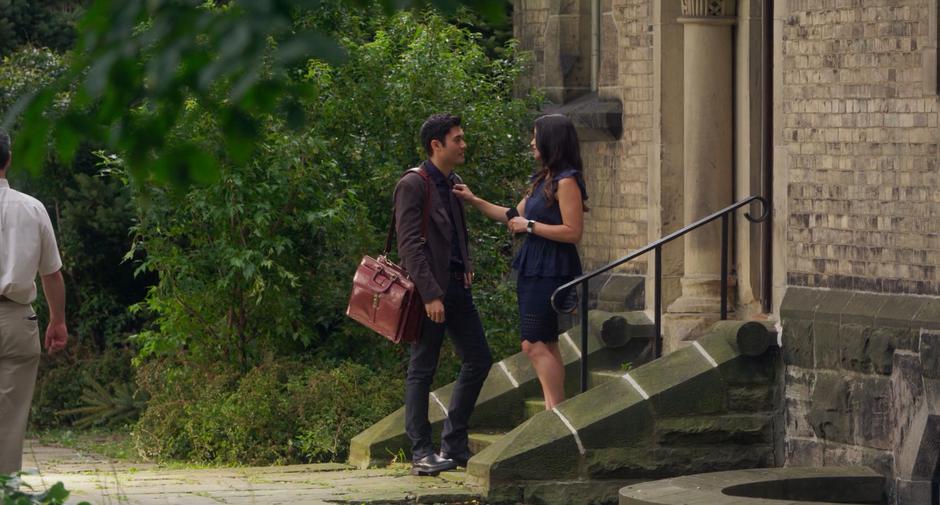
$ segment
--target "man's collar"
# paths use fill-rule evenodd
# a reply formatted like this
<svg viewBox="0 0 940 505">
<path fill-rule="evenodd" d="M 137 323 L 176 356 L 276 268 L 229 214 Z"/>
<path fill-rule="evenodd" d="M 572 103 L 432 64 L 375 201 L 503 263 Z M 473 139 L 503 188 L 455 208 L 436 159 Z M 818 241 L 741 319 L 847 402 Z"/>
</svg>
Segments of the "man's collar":
<svg viewBox="0 0 940 505">
<path fill-rule="evenodd" d="M 0 189 L 5 189 L 10 187 L 8 182 L 7 179 L 3 178 L 0 178 Z"/>
<path fill-rule="evenodd" d="M 452 171 L 449 176 L 445 177 L 442 171 L 429 159 L 424 161 L 424 167 L 430 176 L 436 179 L 441 180 L 445 180 L 453 182 L 454 178 L 454 174 Z"/>
</svg>

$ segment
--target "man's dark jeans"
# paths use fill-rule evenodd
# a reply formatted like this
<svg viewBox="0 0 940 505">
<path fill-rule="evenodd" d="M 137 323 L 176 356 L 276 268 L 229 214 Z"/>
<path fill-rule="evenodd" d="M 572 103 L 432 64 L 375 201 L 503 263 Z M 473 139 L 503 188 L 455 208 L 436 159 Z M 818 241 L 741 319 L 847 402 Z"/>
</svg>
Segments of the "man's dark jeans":
<svg viewBox="0 0 940 505">
<path fill-rule="evenodd" d="M 442 325 L 425 318 L 422 335 L 419 343 L 411 345 L 409 366 L 407 375 L 405 401 L 406 431 L 412 443 L 412 458 L 417 460 L 433 453 L 434 449 L 428 417 L 430 388 L 437 367 L 445 329 L 452 339 L 457 353 L 462 361 L 462 366 L 453 391 L 442 433 L 441 451 L 450 454 L 462 454 L 468 450 L 467 423 L 492 363 L 492 356 L 486 340 L 479 314 L 474 304 L 471 292 L 460 280 L 451 279 L 444 301 L 445 321 Z"/>
</svg>

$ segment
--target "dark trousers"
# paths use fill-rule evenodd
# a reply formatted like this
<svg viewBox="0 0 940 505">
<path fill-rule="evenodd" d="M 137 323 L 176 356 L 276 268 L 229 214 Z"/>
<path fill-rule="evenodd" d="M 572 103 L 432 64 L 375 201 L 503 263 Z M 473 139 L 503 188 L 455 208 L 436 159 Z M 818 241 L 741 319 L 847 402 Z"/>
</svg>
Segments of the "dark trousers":
<svg viewBox="0 0 940 505">
<path fill-rule="evenodd" d="M 430 389 L 437 367 L 445 329 L 451 337 L 456 351 L 462 362 L 459 376 L 454 387 L 442 433 L 441 450 L 449 454 L 460 454 L 468 451 L 467 424 L 492 363 L 492 357 L 470 289 L 465 288 L 462 281 L 451 279 L 444 301 L 445 323 L 439 324 L 425 318 L 420 342 L 411 345 L 410 358 L 406 382 L 405 403 L 406 432 L 412 443 L 412 458 L 417 460 L 435 452 L 428 415 Z"/>
</svg>

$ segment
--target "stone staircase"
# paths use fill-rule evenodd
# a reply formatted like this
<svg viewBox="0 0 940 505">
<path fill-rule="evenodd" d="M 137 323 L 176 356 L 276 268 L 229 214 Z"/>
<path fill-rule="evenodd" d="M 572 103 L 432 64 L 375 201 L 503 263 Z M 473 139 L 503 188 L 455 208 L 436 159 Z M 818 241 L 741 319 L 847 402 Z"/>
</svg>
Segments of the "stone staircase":
<svg viewBox="0 0 940 505">
<path fill-rule="evenodd" d="M 666 356 L 624 373 L 594 373 L 596 386 L 563 402 L 551 411 L 542 411 L 491 443 L 470 460 L 465 483 L 480 494 L 487 503 L 580 504 L 616 503 L 619 488 L 645 481 L 697 473 L 773 466 L 781 452 L 775 405 L 778 359 L 771 325 L 757 322 L 727 321 L 716 323 L 701 339 Z"/>
<path fill-rule="evenodd" d="M 705 336 L 660 359 L 653 360 L 655 329 L 647 312 L 627 310 L 643 299 L 642 283 L 621 280 L 596 298 L 598 309 L 589 312 L 590 323 L 586 349 L 581 348 L 579 326 L 559 335 L 561 354 L 566 367 L 566 401 L 546 412 L 540 385 L 527 357 L 521 352 L 494 364 L 485 382 L 470 421 L 470 449 L 472 454 L 465 481 L 486 503 L 571 504 L 615 503 L 621 487 L 651 480 L 694 473 L 773 466 L 781 452 L 776 419 L 778 363 L 773 326 L 767 322 L 722 321 L 710 328 Z M 410 460 L 409 442 L 404 432 L 404 408 L 399 409 L 351 439 L 349 463 L 360 468 L 385 465 L 396 459 Z M 429 416 L 435 441 L 439 439 L 454 383 L 431 392 Z M 581 352 L 588 353 L 589 390 L 579 394 Z"/>
<path fill-rule="evenodd" d="M 470 449 L 473 454 L 479 453 L 517 426 L 545 411 L 540 384 L 526 356 L 520 352 L 494 364 L 485 382 L 470 421 Z M 596 310 L 589 312 L 590 324 L 588 343 L 589 387 L 594 388 L 622 376 L 626 367 L 635 367 L 652 359 L 654 326 L 648 316 L 640 311 L 618 313 Z M 395 458 L 408 457 L 410 445 L 404 432 L 404 408 L 402 407 L 353 438 L 351 442 L 349 463 L 360 468 L 386 465 Z M 566 396 L 570 398 L 579 392 L 581 347 L 579 327 L 560 334 L 559 340 L 562 357 L 566 367 Z M 429 418 L 435 440 L 439 439 L 453 387 L 452 383 L 430 393 Z"/>
</svg>

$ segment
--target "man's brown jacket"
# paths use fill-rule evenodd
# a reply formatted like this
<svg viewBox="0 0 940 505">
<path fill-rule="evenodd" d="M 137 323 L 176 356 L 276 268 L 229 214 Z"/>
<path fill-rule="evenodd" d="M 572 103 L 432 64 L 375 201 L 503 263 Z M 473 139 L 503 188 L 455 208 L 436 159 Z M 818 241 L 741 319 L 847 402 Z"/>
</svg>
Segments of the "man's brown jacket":
<svg viewBox="0 0 940 505">
<path fill-rule="evenodd" d="M 453 276 L 449 273 L 452 233 L 450 220 L 445 205 L 451 205 L 464 267 L 467 272 L 473 272 L 468 250 L 468 237 L 463 203 L 451 193 L 448 201 L 443 203 L 431 177 L 426 178 L 414 170 L 409 170 L 399 181 L 395 188 L 394 199 L 398 251 L 404 266 L 415 285 L 424 303 L 443 298 Z M 427 237 L 422 237 L 425 201 L 429 193 L 430 199 Z M 463 183 L 455 173 L 450 178 L 453 183 Z"/>
</svg>

